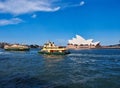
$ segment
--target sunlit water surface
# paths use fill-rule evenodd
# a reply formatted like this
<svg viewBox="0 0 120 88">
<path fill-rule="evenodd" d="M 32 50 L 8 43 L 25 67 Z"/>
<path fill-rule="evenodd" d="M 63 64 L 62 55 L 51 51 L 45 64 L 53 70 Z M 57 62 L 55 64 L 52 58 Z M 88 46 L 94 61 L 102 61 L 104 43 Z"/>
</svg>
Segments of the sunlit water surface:
<svg viewBox="0 0 120 88">
<path fill-rule="evenodd" d="M 120 88 L 120 49 L 113 49 L 87 50 L 83 50 L 71 51 L 71 54 L 64 56 L 44 56 L 37 53 L 39 49 L 33 49 L 29 51 L 31 52 L 19 52 L 5 51 L 1 49 L 0 50 L 0 88 Z"/>
</svg>

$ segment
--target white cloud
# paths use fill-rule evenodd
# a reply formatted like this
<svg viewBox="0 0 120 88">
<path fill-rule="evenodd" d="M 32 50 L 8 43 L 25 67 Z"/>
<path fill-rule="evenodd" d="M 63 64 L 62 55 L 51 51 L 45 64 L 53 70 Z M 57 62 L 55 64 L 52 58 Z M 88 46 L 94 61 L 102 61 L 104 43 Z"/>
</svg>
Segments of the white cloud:
<svg viewBox="0 0 120 88">
<path fill-rule="evenodd" d="M 35 14 L 34 14 L 30 17 L 35 18 L 38 16 Z"/>
<path fill-rule="evenodd" d="M 69 3 L 64 6 L 60 7 L 64 9 L 65 8 L 69 8 L 82 6 L 86 3 L 83 1 L 79 2 L 81 3 L 77 3 L 75 4 Z"/>
<path fill-rule="evenodd" d="M 3 26 L 13 24 L 18 24 L 22 22 L 23 22 L 23 20 L 19 18 L 13 18 L 11 19 L 1 19 L 0 22 L 0 26 Z"/>
<path fill-rule="evenodd" d="M 60 8 L 58 5 L 57 7 L 52 4 L 56 2 L 54 1 L 58 1 L 56 0 L 3 0 L 5 1 L 0 1 L 0 13 L 9 13 L 18 15 L 21 14 L 29 13 L 38 11 L 42 11 L 49 12 L 56 11 L 60 9 Z"/>
<path fill-rule="evenodd" d="M 39 12 L 41 11 L 46 12 L 52 12 L 60 10 L 62 8 L 75 7 L 80 6 L 82 6 L 86 3 L 83 1 L 79 2 L 81 3 L 75 4 L 68 4 L 68 1 L 64 2 L 66 3 L 66 5 L 63 3 L 58 3 L 62 1 L 63 0 L 0 0 L 0 13 L 10 13 L 16 15 L 24 14 L 28 13 Z M 59 5 L 61 6 L 58 6 Z"/>
<path fill-rule="evenodd" d="M 83 1 L 82 1 L 80 2 L 80 6 L 82 6 L 86 3 Z"/>
</svg>

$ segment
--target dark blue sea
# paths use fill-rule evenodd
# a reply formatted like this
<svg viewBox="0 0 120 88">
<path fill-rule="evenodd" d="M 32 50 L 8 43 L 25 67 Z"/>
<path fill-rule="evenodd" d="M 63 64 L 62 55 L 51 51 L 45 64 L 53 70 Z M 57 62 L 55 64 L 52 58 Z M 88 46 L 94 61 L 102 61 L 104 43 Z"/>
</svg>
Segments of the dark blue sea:
<svg viewBox="0 0 120 88">
<path fill-rule="evenodd" d="M 75 51 L 73 50 L 72 49 L 71 54 L 64 56 L 44 56 L 37 53 L 39 49 L 32 49 L 28 52 L 22 52 L 16 51 L 18 52 L 10 51 L 5 51 L 1 49 L 0 50 L 0 88 L 120 88 L 120 49 L 104 49 L 84 50 L 79 50 Z"/>
</svg>

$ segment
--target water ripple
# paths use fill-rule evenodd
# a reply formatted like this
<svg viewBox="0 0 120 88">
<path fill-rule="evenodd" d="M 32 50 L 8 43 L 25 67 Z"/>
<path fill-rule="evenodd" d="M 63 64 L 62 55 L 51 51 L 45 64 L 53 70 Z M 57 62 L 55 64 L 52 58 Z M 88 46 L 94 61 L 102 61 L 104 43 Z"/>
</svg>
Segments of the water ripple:
<svg viewBox="0 0 120 88">
<path fill-rule="evenodd" d="M 51 56 L 44 56 L 37 53 L 38 50 L 33 49 L 29 52 L 9 52 L 2 50 L 0 50 L 0 88 L 119 88 L 120 84 L 118 83 L 120 83 L 119 78 L 120 80 L 120 50 L 111 49 L 109 50 L 84 50 L 72 51 L 72 53 L 68 55 L 64 56 L 57 57 Z"/>
</svg>

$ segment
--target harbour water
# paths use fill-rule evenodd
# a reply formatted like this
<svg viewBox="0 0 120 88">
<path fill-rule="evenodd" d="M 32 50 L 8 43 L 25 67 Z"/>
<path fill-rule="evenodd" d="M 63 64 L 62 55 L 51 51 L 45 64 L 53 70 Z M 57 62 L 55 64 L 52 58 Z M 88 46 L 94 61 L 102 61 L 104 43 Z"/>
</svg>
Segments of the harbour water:
<svg viewBox="0 0 120 88">
<path fill-rule="evenodd" d="M 5 51 L 1 49 L 0 50 L 0 88 L 120 88 L 120 49 L 101 49 L 87 50 L 83 50 L 71 51 L 71 54 L 64 56 L 44 56 L 37 53 L 39 49 L 33 49 L 29 51 L 23 52 Z"/>
</svg>

